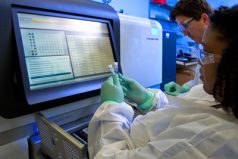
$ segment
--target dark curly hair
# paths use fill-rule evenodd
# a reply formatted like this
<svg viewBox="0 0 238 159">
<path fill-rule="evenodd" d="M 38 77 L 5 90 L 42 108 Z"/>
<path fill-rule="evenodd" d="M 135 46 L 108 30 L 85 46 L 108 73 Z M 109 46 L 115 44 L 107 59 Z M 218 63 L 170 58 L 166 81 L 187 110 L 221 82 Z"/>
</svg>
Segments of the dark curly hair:
<svg viewBox="0 0 238 159">
<path fill-rule="evenodd" d="M 170 19 L 174 21 L 177 16 L 183 16 L 192 17 L 197 20 L 200 20 L 201 16 L 202 13 L 206 13 L 209 17 L 213 12 L 213 9 L 211 7 L 207 2 L 206 0 L 180 0 L 175 6 L 173 10 L 171 11 L 170 15 Z"/>
<path fill-rule="evenodd" d="M 215 10 L 213 15 L 210 18 L 210 23 L 211 27 L 220 33 L 220 40 L 225 40 L 228 44 L 228 48 L 224 49 L 221 61 L 218 67 L 216 81 L 213 90 L 213 94 L 215 98 L 220 101 L 224 110 L 229 111 L 231 110 L 238 119 L 238 23 L 236 22 L 238 19 L 238 5 L 237 5 L 230 8 L 226 7 L 221 7 L 217 10 Z"/>
</svg>

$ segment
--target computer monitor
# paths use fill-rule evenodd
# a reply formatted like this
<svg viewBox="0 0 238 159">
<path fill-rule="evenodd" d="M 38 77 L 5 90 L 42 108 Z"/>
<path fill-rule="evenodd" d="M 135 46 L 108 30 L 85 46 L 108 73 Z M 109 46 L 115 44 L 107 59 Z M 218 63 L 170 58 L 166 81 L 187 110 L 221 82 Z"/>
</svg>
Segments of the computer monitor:
<svg viewBox="0 0 238 159">
<path fill-rule="evenodd" d="M 99 89 L 103 81 L 111 74 L 107 66 L 116 62 L 115 51 L 115 47 L 111 23 L 105 19 L 93 18 L 77 16 L 66 14 L 19 8 L 13 8 L 12 12 L 13 24 L 16 40 L 21 76 L 22 76 L 25 95 L 27 101 L 29 105 L 32 105 L 74 95 Z"/>
</svg>

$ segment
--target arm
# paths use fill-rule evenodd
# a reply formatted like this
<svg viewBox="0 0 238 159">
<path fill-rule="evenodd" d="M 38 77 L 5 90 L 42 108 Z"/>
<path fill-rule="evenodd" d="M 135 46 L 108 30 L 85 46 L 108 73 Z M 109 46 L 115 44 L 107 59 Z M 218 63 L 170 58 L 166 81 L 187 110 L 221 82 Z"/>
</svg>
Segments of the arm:
<svg viewBox="0 0 238 159">
<path fill-rule="evenodd" d="M 152 106 L 155 108 L 153 109 L 158 109 L 166 107 L 167 104 L 168 106 L 169 102 L 165 94 L 159 89 L 149 89 L 147 90 L 155 94 L 154 101 L 153 99 Z"/>
<path fill-rule="evenodd" d="M 119 79 L 121 86 L 122 86 L 125 97 L 126 98 L 131 102 L 133 102 L 137 104 L 137 107 L 141 112 L 146 113 L 152 110 L 164 107 L 164 105 L 168 104 L 168 101 L 164 93 L 160 90 L 156 90 L 148 89 L 144 88 L 141 84 L 136 81 L 132 79 L 127 78 L 120 74 L 119 75 Z"/>
<path fill-rule="evenodd" d="M 122 92 L 120 85 L 117 79 L 117 75 L 112 75 L 114 76 L 108 78 L 104 83 L 101 90 L 102 99 L 104 102 L 98 109 L 90 122 L 89 127 L 89 135 L 88 139 L 89 149 L 90 158 L 136 158 L 136 156 L 144 156 L 143 151 L 137 152 L 141 148 L 147 152 L 148 147 L 136 147 L 135 148 L 135 144 L 140 145 L 140 141 L 137 137 L 138 132 L 132 132 L 139 126 L 136 126 L 143 117 L 144 116 L 139 116 L 132 125 L 132 121 L 134 114 L 132 107 L 123 102 Z M 155 95 L 163 92 L 157 91 L 153 92 L 149 90 L 146 90 Z M 143 141 L 147 142 L 150 136 L 144 136 Z M 142 135 L 147 134 L 144 129 L 140 130 Z M 153 101 L 153 102 L 157 103 L 159 98 L 158 99 Z M 152 156 L 156 156 L 154 153 Z"/>
<path fill-rule="evenodd" d="M 238 141 L 237 136 L 238 129 L 236 124 L 231 123 L 207 113 L 201 113 L 205 110 L 199 108 L 193 109 L 188 108 L 184 109 L 173 108 L 158 110 L 160 111 L 151 112 L 144 116 L 140 116 L 132 121 L 133 112 L 129 105 L 124 103 L 118 104 L 112 104 L 104 103 L 99 108 L 89 125 L 89 148 L 90 158 L 101 159 L 132 159 L 141 158 L 145 159 L 170 158 L 182 159 L 185 158 L 205 158 L 209 157 L 220 158 L 225 158 L 226 153 L 219 153 L 221 148 L 225 151 L 230 148 L 235 149 L 237 145 L 230 141 Z M 238 153 L 232 151 L 232 157 L 237 156 Z M 214 149 L 206 148 L 207 144 Z M 229 133 L 229 137 L 225 134 Z M 224 148 L 224 143 L 226 144 Z"/>
<path fill-rule="evenodd" d="M 161 155 L 160 151 L 152 151 L 156 145 L 149 143 L 151 135 L 151 131 L 153 133 L 158 123 L 156 118 L 158 118 L 157 112 L 148 113 L 148 115 L 144 116 L 138 116 L 133 122 L 132 119 L 134 114 L 133 110 L 130 106 L 125 103 L 116 104 L 112 104 L 104 102 L 99 108 L 90 122 L 89 127 L 89 136 L 88 141 L 90 158 L 101 159 L 113 158 L 118 159 L 125 159 L 146 158 L 151 159 Z M 164 131 L 168 126 L 169 122 L 160 126 L 160 132 Z M 159 115 L 163 118 L 165 117 L 166 120 L 172 116 Z M 150 124 L 145 124 L 149 121 L 155 121 Z M 163 119 L 162 122 L 165 120 Z"/>
<path fill-rule="evenodd" d="M 147 125 L 150 129 L 144 129 L 142 128 L 145 123 L 140 121 L 154 120 L 157 116 L 154 112 L 149 115 L 145 116 L 139 116 L 133 121 L 134 112 L 131 106 L 125 103 L 112 103 L 106 101 L 100 106 L 94 115 L 89 125 L 89 136 L 88 141 L 90 158 L 130 158 L 134 159 L 137 156 L 144 156 L 150 146 L 144 146 L 148 141 L 150 137 L 148 131 L 153 130 L 154 125 Z M 147 89 L 155 94 L 155 98 L 154 102 L 158 106 L 162 106 L 168 100 L 164 94 L 161 90 L 157 90 Z M 159 152 L 155 152 L 156 153 L 148 156 L 157 156 Z M 168 126 L 164 125 L 160 128 L 165 127 L 161 131 L 165 129 Z M 137 151 L 143 148 L 143 151 L 137 152 Z M 159 99 L 163 97 L 164 98 L 161 102 Z M 154 115 L 150 118 L 151 114 L 155 114 Z"/>
<path fill-rule="evenodd" d="M 133 149 L 134 147 L 133 143 L 130 138 L 129 133 L 130 128 L 132 121 L 134 113 L 132 108 L 128 105 L 125 103 L 116 104 L 112 104 L 105 102 L 99 107 L 99 108 L 94 115 L 89 125 L 89 139 L 88 137 L 89 150 L 90 158 L 98 158 L 94 156 L 101 156 L 106 152 L 102 153 L 99 153 L 99 151 L 105 151 L 105 149 L 108 149 L 107 154 L 109 154 L 113 155 L 113 153 L 118 152 L 121 150 L 126 149 Z"/>
</svg>

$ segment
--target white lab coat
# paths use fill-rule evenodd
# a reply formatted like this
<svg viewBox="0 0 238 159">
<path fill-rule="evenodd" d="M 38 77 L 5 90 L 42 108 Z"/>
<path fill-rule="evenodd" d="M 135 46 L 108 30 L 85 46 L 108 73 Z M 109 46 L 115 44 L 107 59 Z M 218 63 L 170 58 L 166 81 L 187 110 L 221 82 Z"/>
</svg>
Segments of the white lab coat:
<svg viewBox="0 0 238 159">
<path fill-rule="evenodd" d="M 164 107 L 161 106 L 157 111 L 151 112 L 143 116 L 138 116 L 133 121 L 133 109 L 126 103 L 117 104 L 103 103 L 96 112 L 89 125 L 89 137 L 88 141 L 90 158 L 102 159 L 109 159 L 113 158 L 118 159 L 159 159 L 185 159 L 189 158 L 200 159 L 210 158 L 223 159 L 228 158 L 233 159 L 238 158 L 238 126 L 236 122 L 237 121 L 233 116 L 217 111 L 213 108 L 201 106 L 196 104 L 192 105 L 175 106 L 167 105 Z"/>
<path fill-rule="evenodd" d="M 199 104 L 207 106 L 217 105 L 220 103 L 216 101 L 212 95 L 210 95 L 204 91 L 203 86 L 203 84 L 199 84 L 194 86 L 190 89 L 191 90 L 176 97 L 182 98 L 186 100 L 192 101 Z"/>
</svg>

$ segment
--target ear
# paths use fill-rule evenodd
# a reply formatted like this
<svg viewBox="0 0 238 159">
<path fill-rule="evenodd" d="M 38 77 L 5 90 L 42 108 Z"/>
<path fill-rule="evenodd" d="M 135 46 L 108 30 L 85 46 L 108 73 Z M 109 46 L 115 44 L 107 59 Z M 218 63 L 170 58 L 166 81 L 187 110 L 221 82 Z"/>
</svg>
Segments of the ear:
<svg viewBox="0 0 238 159">
<path fill-rule="evenodd" d="M 210 20 L 209 16 L 205 13 L 202 13 L 201 16 L 201 20 L 202 20 L 204 24 L 209 25 L 210 21 Z"/>
</svg>

